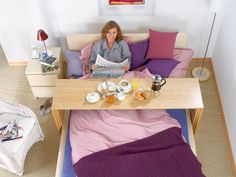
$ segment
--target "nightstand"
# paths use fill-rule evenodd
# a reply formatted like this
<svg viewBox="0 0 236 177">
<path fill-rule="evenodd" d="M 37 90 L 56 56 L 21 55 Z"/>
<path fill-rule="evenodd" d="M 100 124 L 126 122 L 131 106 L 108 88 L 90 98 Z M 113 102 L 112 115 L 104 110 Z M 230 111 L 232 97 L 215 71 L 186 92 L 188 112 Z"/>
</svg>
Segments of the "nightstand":
<svg viewBox="0 0 236 177">
<path fill-rule="evenodd" d="M 53 52 L 53 56 L 57 58 L 59 63 L 59 69 L 55 71 L 43 73 L 41 64 L 40 63 L 39 59 L 32 59 L 28 61 L 27 67 L 25 73 L 27 77 L 29 83 L 34 96 L 37 98 L 49 97 L 53 97 L 54 90 L 55 84 L 57 79 L 62 78 L 63 78 L 63 70 L 62 72 L 63 66 L 63 60 L 61 52 L 61 48 L 57 47 L 53 48 L 48 48 L 49 50 Z"/>
</svg>

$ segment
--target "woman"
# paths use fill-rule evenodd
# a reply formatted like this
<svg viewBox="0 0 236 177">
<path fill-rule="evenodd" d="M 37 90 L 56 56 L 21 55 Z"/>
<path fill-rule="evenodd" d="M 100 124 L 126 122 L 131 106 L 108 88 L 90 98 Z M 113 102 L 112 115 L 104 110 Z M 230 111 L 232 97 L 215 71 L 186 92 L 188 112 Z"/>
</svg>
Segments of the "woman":
<svg viewBox="0 0 236 177">
<path fill-rule="evenodd" d="M 123 39 L 123 35 L 121 29 L 118 24 L 114 21 L 108 21 L 104 26 L 101 31 L 101 37 L 102 39 L 97 42 L 96 43 L 93 47 L 90 58 L 89 62 L 89 66 L 90 70 L 95 70 L 98 66 L 94 63 L 96 62 L 97 54 L 98 54 L 109 61 L 117 63 L 123 62 L 124 60 L 128 59 L 129 63 L 129 65 L 127 65 L 123 66 L 123 69 L 127 71 L 129 68 L 130 64 L 131 54 L 129 48 L 127 44 Z"/>
</svg>

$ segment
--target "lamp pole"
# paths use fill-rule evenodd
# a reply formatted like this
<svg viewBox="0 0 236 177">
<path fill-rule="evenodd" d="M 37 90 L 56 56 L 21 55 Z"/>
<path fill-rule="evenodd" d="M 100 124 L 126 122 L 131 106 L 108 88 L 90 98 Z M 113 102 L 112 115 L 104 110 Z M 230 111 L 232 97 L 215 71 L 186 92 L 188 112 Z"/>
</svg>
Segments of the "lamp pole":
<svg viewBox="0 0 236 177">
<path fill-rule="evenodd" d="M 206 50 L 204 56 L 203 62 L 201 68 L 200 75 L 201 77 L 202 73 L 205 62 L 208 51 L 209 46 L 211 38 L 212 32 L 213 30 L 216 17 L 216 12 L 214 12 L 213 22 L 212 23 L 210 33 L 208 39 Z"/>
<path fill-rule="evenodd" d="M 44 40 L 43 42 L 47 56 L 48 56 L 48 54 L 45 42 Z"/>
</svg>

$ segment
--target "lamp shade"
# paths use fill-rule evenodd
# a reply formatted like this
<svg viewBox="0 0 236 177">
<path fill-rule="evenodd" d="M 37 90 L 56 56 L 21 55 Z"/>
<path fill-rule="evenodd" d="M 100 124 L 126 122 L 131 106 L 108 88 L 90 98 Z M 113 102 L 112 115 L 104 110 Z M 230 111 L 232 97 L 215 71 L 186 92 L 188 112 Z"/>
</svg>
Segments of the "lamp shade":
<svg viewBox="0 0 236 177">
<path fill-rule="evenodd" d="M 37 33 L 37 40 L 40 41 L 44 41 L 49 38 L 48 37 L 48 36 L 44 30 L 40 29 L 39 29 Z"/>
</svg>

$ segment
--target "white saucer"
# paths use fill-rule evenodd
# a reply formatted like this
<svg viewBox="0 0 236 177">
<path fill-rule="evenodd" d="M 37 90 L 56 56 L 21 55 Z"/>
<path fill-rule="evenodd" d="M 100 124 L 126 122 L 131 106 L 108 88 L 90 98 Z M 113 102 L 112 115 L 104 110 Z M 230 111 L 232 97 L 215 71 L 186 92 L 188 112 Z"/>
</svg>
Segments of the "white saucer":
<svg viewBox="0 0 236 177">
<path fill-rule="evenodd" d="M 116 84 L 114 82 L 110 82 L 108 80 L 106 85 L 106 82 L 104 82 L 100 84 L 97 86 L 97 90 L 100 92 L 102 92 L 103 89 L 107 89 L 107 86 L 108 84 L 108 88 L 110 92 L 116 91 Z"/>
<path fill-rule="evenodd" d="M 86 101 L 88 101 L 90 103 L 94 103 L 98 101 L 99 101 L 100 97 L 100 95 L 98 93 L 94 92 L 89 92 L 91 93 L 87 93 L 86 97 Z"/>
</svg>

